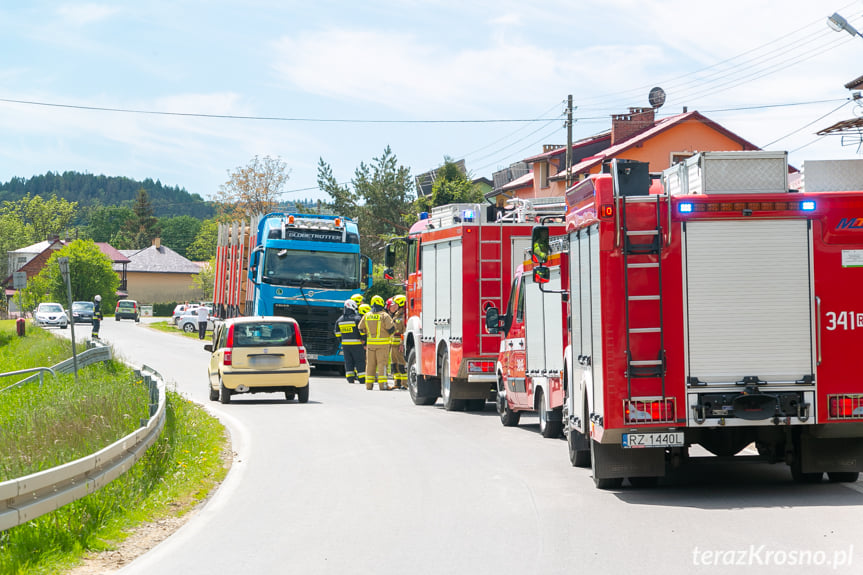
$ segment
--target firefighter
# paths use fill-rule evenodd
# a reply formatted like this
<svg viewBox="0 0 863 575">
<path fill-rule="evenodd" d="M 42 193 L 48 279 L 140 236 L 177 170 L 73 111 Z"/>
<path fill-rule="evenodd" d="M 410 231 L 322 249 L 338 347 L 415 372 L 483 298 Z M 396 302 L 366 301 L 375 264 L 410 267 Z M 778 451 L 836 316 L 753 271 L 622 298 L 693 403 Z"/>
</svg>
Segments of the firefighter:
<svg viewBox="0 0 863 575">
<path fill-rule="evenodd" d="M 365 383 L 366 376 L 365 369 L 366 362 L 365 353 L 365 338 L 359 333 L 358 324 L 362 318 L 359 314 L 357 304 L 352 298 L 345 301 L 343 314 L 336 321 L 334 332 L 337 339 L 341 342 L 345 368 L 345 375 L 348 383 L 353 384 L 356 380 L 361 384 Z"/>
<path fill-rule="evenodd" d="M 358 307 L 364 304 L 363 294 L 355 294 L 351 296 L 350 295 L 350 299 L 354 301 L 357 305 Z"/>
<path fill-rule="evenodd" d="M 387 383 L 386 369 L 388 360 L 391 334 L 394 330 L 393 320 L 384 309 L 384 300 L 380 295 L 374 295 L 371 300 L 371 311 L 364 315 L 358 326 L 359 332 L 366 337 L 366 378 L 365 382 L 367 390 L 372 390 L 376 380 L 381 391 L 391 390 Z"/>
<path fill-rule="evenodd" d="M 363 303 L 358 306 L 360 316 L 364 316 L 367 313 L 371 311 L 371 307 L 368 303 Z"/>
<path fill-rule="evenodd" d="M 407 389 L 407 375 L 405 366 L 404 347 L 403 341 L 405 329 L 405 305 L 406 299 L 404 295 L 397 295 L 387 301 L 387 310 L 393 319 L 395 329 L 392 335 L 391 340 L 390 359 L 395 389 Z"/>
<path fill-rule="evenodd" d="M 103 319 L 103 315 L 101 309 L 101 295 L 97 294 L 94 297 L 94 310 L 93 314 L 92 327 L 91 338 L 99 339 L 99 333 L 101 321 Z"/>
</svg>

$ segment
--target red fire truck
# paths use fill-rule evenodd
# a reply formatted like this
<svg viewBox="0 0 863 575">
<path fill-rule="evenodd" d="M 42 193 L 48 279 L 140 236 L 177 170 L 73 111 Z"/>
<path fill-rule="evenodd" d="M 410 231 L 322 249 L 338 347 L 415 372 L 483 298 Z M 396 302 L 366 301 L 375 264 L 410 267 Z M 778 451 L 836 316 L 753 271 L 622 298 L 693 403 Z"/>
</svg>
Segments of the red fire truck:
<svg viewBox="0 0 863 575">
<path fill-rule="evenodd" d="M 615 160 L 607 173 L 591 176 L 567 190 L 567 233 L 559 255 L 566 264 L 562 283 L 569 294 L 566 348 L 564 352 L 564 427 L 573 466 L 591 466 L 597 488 L 618 488 L 627 477 L 633 485 L 652 484 L 670 468 L 687 461 L 690 446 L 697 444 L 719 457 L 735 455 L 753 442 L 763 460 L 787 463 L 796 482 L 819 482 L 826 471 L 831 481 L 855 481 L 863 467 L 863 382 L 856 375 L 855 355 L 863 348 L 863 316 L 856 287 L 863 281 L 863 165 L 857 160 L 804 163 L 802 190 L 789 190 L 786 153 L 760 152 L 707 152 L 695 156 L 662 173 L 663 190 L 652 186 L 647 164 Z M 543 264 L 551 247 L 547 226 L 534 229 L 533 254 Z M 534 276 L 539 282 L 550 276 L 548 267 L 536 266 Z"/>
<path fill-rule="evenodd" d="M 533 278 L 533 261 L 526 261 L 517 268 L 513 279 L 505 313 L 501 317 L 494 306 L 486 310 L 486 326 L 490 333 L 503 333 L 496 370 L 497 374 L 497 409 L 503 426 L 518 426 L 522 412 L 538 412 L 540 432 L 546 438 L 558 437 L 562 429 L 562 413 L 564 396 L 561 376 L 563 372 L 563 343 L 566 339 L 565 322 L 566 313 L 564 293 L 561 289 L 561 278 L 566 276 L 566 265 L 561 265 L 560 248 L 553 250 L 545 266 L 549 271 L 542 284 Z M 562 226 L 552 226 L 550 233 L 563 233 Z"/>
<path fill-rule="evenodd" d="M 500 307 L 514 269 L 520 264 L 529 245 L 532 228 L 543 214 L 563 214 L 563 202 L 558 198 L 546 201 L 514 202 L 506 209 L 475 204 L 453 204 L 434 208 L 412 227 L 405 240 L 407 248 L 406 293 L 406 329 L 404 340 L 410 395 L 416 405 L 433 405 L 440 396 L 446 410 L 483 410 L 488 399 L 494 395 L 497 378 L 495 370 L 501 337 L 482 328 L 486 308 Z M 395 261 L 395 245 L 387 248 L 386 265 L 392 267 Z"/>
</svg>

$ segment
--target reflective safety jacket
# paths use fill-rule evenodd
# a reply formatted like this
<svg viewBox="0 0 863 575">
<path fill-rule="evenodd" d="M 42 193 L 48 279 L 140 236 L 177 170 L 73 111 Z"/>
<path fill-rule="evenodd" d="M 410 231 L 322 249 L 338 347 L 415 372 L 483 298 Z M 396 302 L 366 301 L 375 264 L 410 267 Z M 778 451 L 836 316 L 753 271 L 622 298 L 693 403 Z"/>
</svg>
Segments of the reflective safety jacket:
<svg viewBox="0 0 863 575">
<path fill-rule="evenodd" d="M 360 346 L 365 344 L 365 336 L 359 332 L 358 325 L 362 318 L 356 311 L 351 310 L 347 310 L 336 320 L 334 332 L 336 337 L 343 346 Z"/>
<path fill-rule="evenodd" d="M 394 325 L 394 331 L 392 334 L 390 341 L 392 345 L 398 345 L 402 343 L 405 330 L 405 322 L 404 317 L 405 315 L 404 308 L 400 308 L 392 317 Z"/>
<path fill-rule="evenodd" d="M 395 327 L 391 316 L 383 310 L 376 310 L 374 307 L 371 311 L 365 314 L 360 322 L 358 327 L 361 334 L 366 336 L 366 342 L 369 347 L 378 346 L 390 346 L 391 335 L 394 331 Z"/>
</svg>

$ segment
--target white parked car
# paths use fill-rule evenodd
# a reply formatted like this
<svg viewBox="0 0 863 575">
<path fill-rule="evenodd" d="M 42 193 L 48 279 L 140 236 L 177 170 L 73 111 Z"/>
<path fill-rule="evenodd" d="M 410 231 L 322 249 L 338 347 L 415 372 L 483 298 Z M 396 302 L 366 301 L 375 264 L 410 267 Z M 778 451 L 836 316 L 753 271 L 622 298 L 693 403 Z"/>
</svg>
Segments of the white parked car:
<svg viewBox="0 0 863 575">
<path fill-rule="evenodd" d="M 34 312 L 33 317 L 33 324 L 42 327 L 58 327 L 65 330 L 68 327 L 69 319 L 62 305 L 58 303 L 41 303 Z"/>
<path fill-rule="evenodd" d="M 198 322 L 197 307 L 181 313 L 177 320 L 177 327 L 185 332 L 189 333 L 198 332 Z M 208 310 L 207 331 L 212 331 L 216 318 L 212 314 L 212 310 Z"/>
</svg>

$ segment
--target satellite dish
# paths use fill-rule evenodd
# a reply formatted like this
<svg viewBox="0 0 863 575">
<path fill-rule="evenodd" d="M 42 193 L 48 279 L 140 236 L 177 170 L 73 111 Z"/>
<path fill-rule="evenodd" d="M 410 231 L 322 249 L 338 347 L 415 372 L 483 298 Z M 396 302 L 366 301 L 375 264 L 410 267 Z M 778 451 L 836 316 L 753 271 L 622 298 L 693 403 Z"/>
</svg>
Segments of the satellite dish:
<svg viewBox="0 0 863 575">
<path fill-rule="evenodd" d="M 660 108 L 665 102 L 666 95 L 664 91 L 661 87 L 655 87 L 650 90 L 648 98 L 650 105 L 654 108 Z"/>
</svg>

